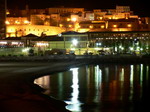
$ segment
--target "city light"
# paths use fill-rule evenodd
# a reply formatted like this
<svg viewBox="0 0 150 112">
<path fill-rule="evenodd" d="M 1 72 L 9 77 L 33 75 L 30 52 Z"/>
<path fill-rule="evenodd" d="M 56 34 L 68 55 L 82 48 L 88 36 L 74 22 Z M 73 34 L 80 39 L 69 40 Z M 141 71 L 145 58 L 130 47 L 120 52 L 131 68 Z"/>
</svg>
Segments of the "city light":
<svg viewBox="0 0 150 112">
<path fill-rule="evenodd" d="M 69 28 L 73 27 L 71 26 L 73 25 L 68 25 Z"/>
<path fill-rule="evenodd" d="M 113 25 L 114 28 L 118 27 L 116 26 L 118 25 Z"/>
<path fill-rule="evenodd" d="M 24 48 L 22 51 L 22 52 L 27 53 L 29 50 L 29 48 Z"/>
<path fill-rule="evenodd" d="M 27 19 L 26 21 L 25 19 L 24 24 L 30 24 L 30 23 Z"/>
<path fill-rule="evenodd" d="M 1 41 L 0 44 L 7 44 L 7 42 L 3 41 Z"/>
<path fill-rule="evenodd" d="M 93 27 L 93 25 L 91 25 L 88 27 L 92 29 Z"/>
<path fill-rule="evenodd" d="M 104 28 L 106 26 L 102 25 L 101 24 L 101 28 Z"/>
<path fill-rule="evenodd" d="M 77 21 L 77 18 L 72 18 L 72 21 L 75 22 Z"/>
<path fill-rule="evenodd" d="M 44 47 L 50 45 L 47 43 L 40 43 L 42 42 L 35 44 L 40 47 Z"/>
<path fill-rule="evenodd" d="M 128 24 L 127 27 L 132 27 L 132 25 L 130 24 Z"/>
<path fill-rule="evenodd" d="M 75 47 L 78 43 L 78 40 L 74 39 L 73 38 L 72 43 Z"/>
<path fill-rule="evenodd" d="M 11 23 L 9 21 L 5 21 L 5 24 L 9 25 Z"/>
<path fill-rule="evenodd" d="M 71 19 L 69 18 L 67 18 L 67 21 L 71 21 Z"/>
<path fill-rule="evenodd" d="M 60 27 L 63 27 L 63 24 L 59 24 Z"/>
</svg>

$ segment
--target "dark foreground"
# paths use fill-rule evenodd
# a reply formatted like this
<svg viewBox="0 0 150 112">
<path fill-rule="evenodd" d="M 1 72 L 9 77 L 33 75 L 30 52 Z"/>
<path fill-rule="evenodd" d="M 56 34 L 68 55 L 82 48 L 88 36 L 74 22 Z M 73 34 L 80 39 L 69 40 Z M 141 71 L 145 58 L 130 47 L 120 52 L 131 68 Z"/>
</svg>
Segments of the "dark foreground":
<svg viewBox="0 0 150 112">
<path fill-rule="evenodd" d="M 25 58 L 24 60 L 20 59 L 15 61 L 13 60 L 6 59 L 6 63 L 4 58 L 0 63 L 0 83 L 1 81 L 0 88 L 0 106 L 1 112 L 67 112 L 69 111 L 65 109 L 66 104 L 63 102 L 47 96 L 42 94 L 44 90 L 38 86 L 33 83 L 34 79 L 46 75 L 68 70 L 70 67 L 79 66 L 92 63 L 97 63 L 101 62 L 101 63 L 105 62 L 109 62 L 113 63 L 114 62 L 119 63 L 119 58 L 114 58 L 113 61 L 111 59 L 107 58 L 96 60 L 96 58 L 92 59 L 90 58 L 92 57 L 88 57 L 85 59 L 81 59 L 80 57 L 77 59 L 71 57 L 71 59 L 60 59 L 58 60 L 54 59 L 50 59 L 46 60 L 42 57 L 43 58 L 36 59 L 32 57 L 33 58 Z M 137 59 L 134 59 L 134 60 L 130 61 L 134 63 L 137 61 L 138 63 L 141 62 Z M 121 63 L 126 62 L 131 60 L 127 59 L 123 59 Z M 149 63 L 149 59 L 148 61 L 143 61 Z"/>
<path fill-rule="evenodd" d="M 34 84 L 33 83 L 34 79 L 43 75 L 52 74 L 56 72 L 64 71 L 68 69 L 69 67 L 78 65 L 78 63 L 76 62 L 56 62 L 58 63 L 50 62 L 39 62 L 41 63 L 35 62 L 22 62 L 15 63 L 10 62 L 4 63 L 5 62 L 1 63 L 0 64 L 0 83 L 1 81 L 0 88 L 0 111 L 3 112 L 67 112 L 67 110 L 65 108 L 66 104 L 64 102 L 60 101 L 42 94 L 42 93 L 44 90 L 38 86 Z"/>
</svg>

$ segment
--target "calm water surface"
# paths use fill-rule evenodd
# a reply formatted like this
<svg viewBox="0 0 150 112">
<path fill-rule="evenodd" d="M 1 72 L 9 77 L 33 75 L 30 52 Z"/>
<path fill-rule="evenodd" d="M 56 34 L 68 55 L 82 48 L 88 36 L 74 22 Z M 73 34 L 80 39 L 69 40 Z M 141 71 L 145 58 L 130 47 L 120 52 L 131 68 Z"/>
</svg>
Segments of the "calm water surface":
<svg viewBox="0 0 150 112">
<path fill-rule="evenodd" d="M 72 68 L 68 71 L 55 74 L 48 74 L 48 75 L 35 80 L 35 83 L 47 89 L 48 90 L 44 93 L 55 98 L 61 100 L 65 101 L 68 105 L 66 108 L 71 111 L 74 112 L 135 112 L 143 112 L 145 108 L 146 109 L 149 109 L 148 103 L 149 99 L 150 91 L 150 65 L 139 64 L 137 65 L 90 65 L 84 66 L 77 68 Z"/>
</svg>

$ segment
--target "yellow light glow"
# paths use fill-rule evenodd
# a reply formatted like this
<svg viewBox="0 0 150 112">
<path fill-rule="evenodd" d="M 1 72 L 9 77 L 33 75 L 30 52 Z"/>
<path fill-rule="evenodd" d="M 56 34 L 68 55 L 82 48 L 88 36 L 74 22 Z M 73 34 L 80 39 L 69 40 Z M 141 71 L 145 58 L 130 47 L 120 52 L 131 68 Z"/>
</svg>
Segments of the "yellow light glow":
<svg viewBox="0 0 150 112">
<path fill-rule="evenodd" d="M 101 25 L 101 28 L 104 28 L 104 25 Z"/>
<path fill-rule="evenodd" d="M 6 13 L 7 15 L 11 13 L 7 10 Z"/>
<path fill-rule="evenodd" d="M 5 21 L 5 25 L 6 23 L 7 25 L 11 23 L 9 21 Z"/>
<path fill-rule="evenodd" d="M 77 18 L 72 18 L 72 21 L 75 22 L 77 21 Z"/>
<path fill-rule="evenodd" d="M 29 24 L 30 23 L 27 19 L 26 21 L 25 19 L 24 24 Z"/>
<path fill-rule="evenodd" d="M 104 18 L 102 17 L 98 18 L 101 20 Z"/>
<path fill-rule="evenodd" d="M 88 27 L 92 29 L 93 27 L 93 25 L 91 25 Z"/>
<path fill-rule="evenodd" d="M 20 24 L 20 22 L 19 21 L 15 21 L 15 24 Z"/>
<path fill-rule="evenodd" d="M 83 33 L 89 31 L 89 29 L 79 29 L 78 32 Z"/>
<path fill-rule="evenodd" d="M 58 25 L 61 27 L 63 27 L 63 25 L 61 24 Z"/>
<path fill-rule="evenodd" d="M 127 27 L 132 27 L 132 25 L 130 24 L 128 24 Z"/>
<path fill-rule="evenodd" d="M 80 24 L 79 26 L 78 24 L 78 28 L 81 28 Z"/>
<path fill-rule="evenodd" d="M 118 27 L 116 26 L 118 25 L 113 25 L 114 28 Z"/>
<path fill-rule="evenodd" d="M 73 25 L 69 25 L 69 28 L 73 27 L 71 26 Z"/>
<path fill-rule="evenodd" d="M 67 21 L 71 21 L 71 19 L 69 18 L 67 18 Z"/>
</svg>

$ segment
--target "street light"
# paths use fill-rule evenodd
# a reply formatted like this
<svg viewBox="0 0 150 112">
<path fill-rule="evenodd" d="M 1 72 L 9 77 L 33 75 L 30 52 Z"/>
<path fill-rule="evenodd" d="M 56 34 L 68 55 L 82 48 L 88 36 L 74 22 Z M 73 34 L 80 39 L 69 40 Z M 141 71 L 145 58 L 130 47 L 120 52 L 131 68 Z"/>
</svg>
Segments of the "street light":
<svg viewBox="0 0 150 112">
<path fill-rule="evenodd" d="M 72 42 L 72 43 L 75 47 L 78 43 L 78 40 L 77 39 L 73 39 Z"/>
</svg>

